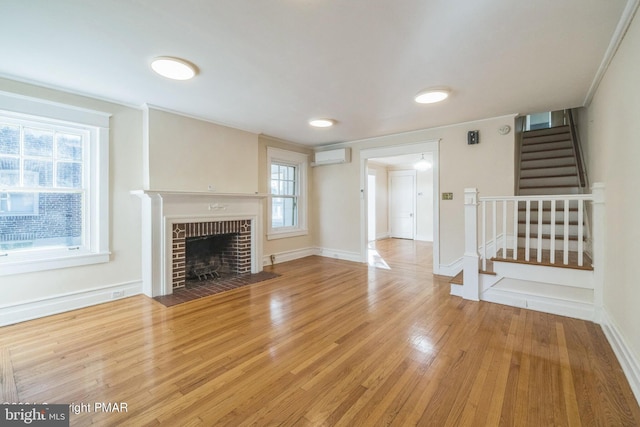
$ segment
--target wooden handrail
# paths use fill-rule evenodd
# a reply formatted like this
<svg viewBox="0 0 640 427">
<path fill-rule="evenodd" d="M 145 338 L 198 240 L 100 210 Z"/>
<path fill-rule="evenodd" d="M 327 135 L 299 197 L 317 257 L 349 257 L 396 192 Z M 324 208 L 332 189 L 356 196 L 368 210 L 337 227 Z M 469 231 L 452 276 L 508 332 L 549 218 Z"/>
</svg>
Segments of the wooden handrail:
<svg viewBox="0 0 640 427">
<path fill-rule="evenodd" d="M 580 186 L 584 189 L 587 185 L 587 182 L 583 158 L 578 135 L 572 111 L 571 109 L 567 109 L 566 112 L 569 123 L 568 122 L 573 146 L 575 154 L 579 177 Z"/>
</svg>

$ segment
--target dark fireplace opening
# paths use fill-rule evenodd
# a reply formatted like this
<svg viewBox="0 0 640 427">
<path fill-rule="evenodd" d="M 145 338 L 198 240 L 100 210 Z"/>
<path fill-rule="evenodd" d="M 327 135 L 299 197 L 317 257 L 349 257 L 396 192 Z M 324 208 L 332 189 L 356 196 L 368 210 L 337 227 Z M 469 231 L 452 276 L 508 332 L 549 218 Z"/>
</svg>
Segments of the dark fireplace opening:
<svg viewBox="0 0 640 427">
<path fill-rule="evenodd" d="M 231 233 L 227 234 L 221 234 L 186 238 L 185 258 L 186 286 L 193 285 L 197 285 L 201 282 L 205 281 L 231 277 L 238 274 L 237 267 L 237 247 L 238 233 Z"/>
</svg>

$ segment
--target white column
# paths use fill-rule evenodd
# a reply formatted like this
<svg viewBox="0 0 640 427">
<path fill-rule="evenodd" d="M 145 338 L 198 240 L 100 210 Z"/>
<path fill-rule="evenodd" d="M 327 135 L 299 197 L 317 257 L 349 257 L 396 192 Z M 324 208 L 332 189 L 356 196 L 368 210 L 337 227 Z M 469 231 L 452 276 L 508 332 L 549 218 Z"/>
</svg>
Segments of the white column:
<svg viewBox="0 0 640 427">
<path fill-rule="evenodd" d="M 604 228 L 606 212 L 605 211 L 605 187 L 604 183 L 595 183 L 592 185 L 593 205 L 592 221 L 593 225 L 592 239 L 593 257 L 594 279 L 594 321 L 601 324 L 602 318 L 601 314 L 603 306 L 604 269 L 605 232 Z"/>
<path fill-rule="evenodd" d="M 479 301 L 479 264 L 477 230 L 477 220 L 478 190 L 475 188 L 466 188 L 464 191 L 465 215 L 465 250 L 463 260 L 463 268 L 464 274 L 463 283 L 463 298 L 471 300 Z"/>
</svg>

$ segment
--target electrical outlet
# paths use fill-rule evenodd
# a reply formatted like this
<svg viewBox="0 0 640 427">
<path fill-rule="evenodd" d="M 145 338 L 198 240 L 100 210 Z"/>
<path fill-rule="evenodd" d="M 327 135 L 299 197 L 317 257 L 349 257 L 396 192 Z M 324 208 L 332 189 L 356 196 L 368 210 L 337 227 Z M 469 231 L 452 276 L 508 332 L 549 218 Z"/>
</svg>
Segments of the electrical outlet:
<svg viewBox="0 0 640 427">
<path fill-rule="evenodd" d="M 112 299 L 122 298 L 124 295 L 124 290 L 117 290 L 112 292 Z"/>
<path fill-rule="evenodd" d="M 208 185 L 208 191 L 215 191 L 215 186 L 213 185 Z"/>
<path fill-rule="evenodd" d="M 453 193 L 442 193 L 442 200 L 453 200 Z"/>
</svg>

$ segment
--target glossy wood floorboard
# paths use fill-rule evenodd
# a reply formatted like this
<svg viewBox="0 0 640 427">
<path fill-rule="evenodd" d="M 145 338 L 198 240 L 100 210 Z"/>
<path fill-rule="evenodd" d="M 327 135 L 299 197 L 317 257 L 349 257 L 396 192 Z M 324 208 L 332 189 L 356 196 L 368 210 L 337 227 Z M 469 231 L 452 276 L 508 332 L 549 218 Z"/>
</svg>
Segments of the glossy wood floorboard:
<svg viewBox="0 0 640 427">
<path fill-rule="evenodd" d="M 376 267 L 315 256 L 270 267 L 281 277 L 224 293 L 168 308 L 143 295 L 0 329 L 0 362 L 3 398 L 24 402 L 89 403 L 91 409 L 71 416 L 71 425 L 140 426 L 243 425 L 323 426 L 639 426 L 640 410 L 619 365 L 598 324 L 483 302 L 477 303 L 450 296 L 447 280 L 431 275 L 431 244 L 402 240 L 379 241 L 371 258 Z M 94 402 L 126 402 L 128 412 L 104 413 L 94 411 Z"/>
</svg>

